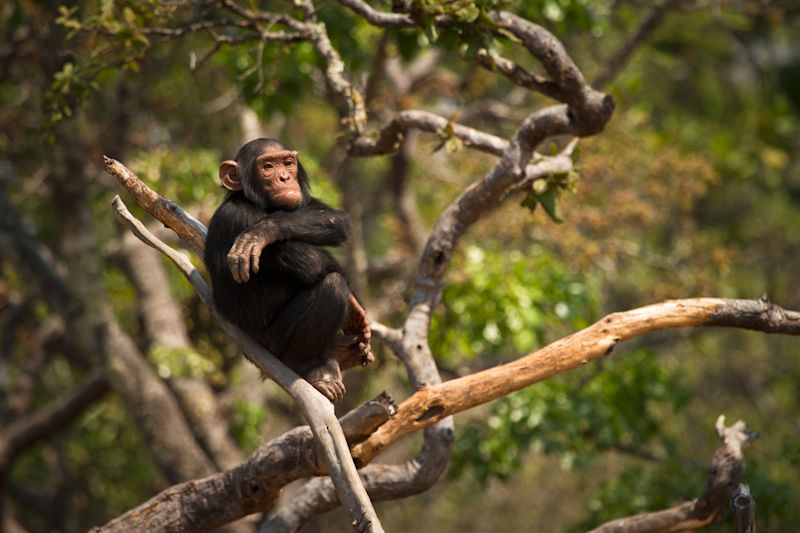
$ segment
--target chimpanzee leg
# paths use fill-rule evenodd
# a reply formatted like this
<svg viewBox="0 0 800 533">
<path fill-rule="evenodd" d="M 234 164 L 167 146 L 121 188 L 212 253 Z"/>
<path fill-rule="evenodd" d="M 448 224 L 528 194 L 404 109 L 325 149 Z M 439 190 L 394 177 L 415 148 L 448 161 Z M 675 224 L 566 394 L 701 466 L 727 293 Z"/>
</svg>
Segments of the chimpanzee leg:
<svg viewBox="0 0 800 533">
<path fill-rule="evenodd" d="M 348 306 L 349 288 L 344 277 L 338 273 L 330 273 L 318 283 L 302 290 L 296 294 L 278 314 L 268 327 L 264 337 L 266 346 L 288 366 L 297 372 L 333 401 L 339 400 L 345 392 L 338 363 L 331 355 L 334 342 L 345 321 Z"/>
</svg>

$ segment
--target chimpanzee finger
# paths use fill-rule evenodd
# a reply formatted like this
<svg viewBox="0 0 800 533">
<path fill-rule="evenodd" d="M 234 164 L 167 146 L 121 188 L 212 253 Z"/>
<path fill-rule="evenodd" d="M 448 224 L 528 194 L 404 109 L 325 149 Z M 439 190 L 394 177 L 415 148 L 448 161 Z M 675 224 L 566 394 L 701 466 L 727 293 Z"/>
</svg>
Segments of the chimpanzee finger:
<svg viewBox="0 0 800 533">
<path fill-rule="evenodd" d="M 251 248 L 250 252 L 251 262 L 251 266 L 253 273 L 259 273 L 261 251 L 259 248 L 258 244 L 254 244 Z"/>
<path fill-rule="evenodd" d="M 240 254 L 238 258 L 239 276 L 242 284 L 248 281 L 250 276 L 248 256 L 244 254 Z"/>
<path fill-rule="evenodd" d="M 235 255 L 229 254 L 227 257 L 227 261 L 229 269 L 234 280 L 238 283 L 240 282 L 238 278 L 238 261 Z"/>
<path fill-rule="evenodd" d="M 343 398 L 344 395 L 346 391 L 346 389 L 342 381 L 336 381 L 332 384 L 337 391 L 337 401 Z"/>
<path fill-rule="evenodd" d="M 341 335 L 340 338 L 343 344 L 347 346 L 352 346 L 356 344 L 360 338 L 356 335 Z"/>
<path fill-rule="evenodd" d="M 375 359 L 372 353 L 368 351 L 362 357 L 361 363 L 362 367 L 367 367 L 370 363 L 374 362 Z"/>
</svg>

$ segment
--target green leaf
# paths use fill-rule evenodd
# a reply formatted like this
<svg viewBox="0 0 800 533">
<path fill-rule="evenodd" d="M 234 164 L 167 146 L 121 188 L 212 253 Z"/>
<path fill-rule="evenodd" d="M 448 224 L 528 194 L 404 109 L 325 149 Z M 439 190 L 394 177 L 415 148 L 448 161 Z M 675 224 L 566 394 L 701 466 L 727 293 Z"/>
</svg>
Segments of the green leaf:
<svg viewBox="0 0 800 533">
<path fill-rule="evenodd" d="M 539 197 L 532 188 L 521 203 L 521 206 L 526 208 L 533 212 L 535 211 L 535 209 L 539 202 Z"/>
<path fill-rule="evenodd" d="M 136 16 L 133 10 L 129 7 L 125 7 L 123 10 L 123 19 L 130 25 L 134 25 L 136 18 Z"/>
<path fill-rule="evenodd" d="M 480 9 L 473 4 L 467 6 L 457 10 L 454 14 L 456 19 L 463 22 L 471 23 L 475 21 L 480 14 Z"/>
<path fill-rule="evenodd" d="M 546 190 L 540 194 L 538 199 L 548 215 L 557 224 L 563 223 L 563 218 L 561 214 L 560 202 L 561 187 L 557 185 L 553 184 Z"/>
</svg>

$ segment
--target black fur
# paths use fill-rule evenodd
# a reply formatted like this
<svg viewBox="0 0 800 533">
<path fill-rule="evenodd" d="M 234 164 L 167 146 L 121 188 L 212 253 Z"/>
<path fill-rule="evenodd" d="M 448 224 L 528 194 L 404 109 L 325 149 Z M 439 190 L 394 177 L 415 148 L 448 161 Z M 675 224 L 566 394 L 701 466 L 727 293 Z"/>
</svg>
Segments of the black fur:
<svg viewBox="0 0 800 533">
<path fill-rule="evenodd" d="M 205 249 L 204 261 L 211 277 L 215 305 L 222 314 L 302 375 L 328 356 L 334 338 L 341 328 L 346 316 L 350 291 L 340 266 L 335 259 L 323 246 L 341 244 L 346 240 L 349 229 L 347 215 L 310 196 L 308 177 L 298 161 L 298 177 L 303 197 L 300 207 L 291 211 L 276 210 L 269 198 L 255 187 L 253 176 L 255 160 L 267 146 L 286 146 L 273 139 L 258 139 L 243 146 L 235 158 L 240 167 L 243 190 L 229 193 L 210 221 Z M 238 235 L 266 217 L 277 223 L 286 239 L 270 245 L 261 253 L 259 273 L 251 274 L 249 282 L 239 284 L 234 280 L 227 264 L 227 255 Z"/>
</svg>

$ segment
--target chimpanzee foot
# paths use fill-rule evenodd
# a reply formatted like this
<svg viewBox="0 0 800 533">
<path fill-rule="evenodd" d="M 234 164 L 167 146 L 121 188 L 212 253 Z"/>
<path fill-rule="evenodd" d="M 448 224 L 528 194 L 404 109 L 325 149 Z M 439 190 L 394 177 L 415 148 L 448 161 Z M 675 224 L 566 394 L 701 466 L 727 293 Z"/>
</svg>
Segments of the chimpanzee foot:
<svg viewBox="0 0 800 533">
<path fill-rule="evenodd" d="M 338 362 L 333 358 L 325 360 L 327 361 L 320 366 L 311 370 L 304 378 L 327 398 L 334 403 L 342 399 L 346 391 L 344 384 L 342 380 Z"/>
<path fill-rule="evenodd" d="M 357 366 L 366 366 L 374 361 L 374 357 L 371 352 L 369 342 L 365 342 L 360 335 L 353 335 L 343 334 L 336 337 L 331 353 L 331 357 L 339 363 L 340 370 L 344 371 Z"/>
</svg>

